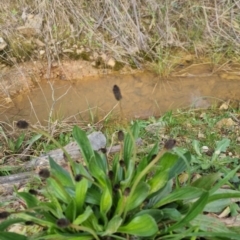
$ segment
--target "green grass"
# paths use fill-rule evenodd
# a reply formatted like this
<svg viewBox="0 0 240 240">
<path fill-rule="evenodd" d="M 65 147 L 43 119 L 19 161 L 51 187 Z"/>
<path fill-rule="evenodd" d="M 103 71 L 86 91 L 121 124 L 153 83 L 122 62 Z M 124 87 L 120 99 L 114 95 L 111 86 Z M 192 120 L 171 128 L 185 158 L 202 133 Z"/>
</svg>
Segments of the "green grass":
<svg viewBox="0 0 240 240">
<path fill-rule="evenodd" d="M 173 134 L 178 144 L 172 139 L 171 130 L 184 124 L 192 123 L 192 128 L 203 126 L 206 131 L 216 125 L 220 119 L 228 117 L 227 111 L 217 113 L 216 109 L 204 110 L 208 117 L 197 119 L 203 114 L 195 110 L 174 113 L 168 112 L 159 119 L 152 118 L 148 120 L 132 121 L 128 126 L 119 124 L 125 135 L 119 139 L 123 147 L 120 153 L 115 153 L 112 161 L 104 152 L 94 152 L 85 132 L 77 126 L 73 127 L 72 136 L 79 146 L 85 165 L 75 163 L 66 155 L 71 167 L 67 170 L 58 165 L 50 156 L 49 161 L 50 169 L 40 169 L 39 174 L 39 181 L 27 185 L 24 192 L 16 192 L 17 196 L 26 204 L 20 209 L 13 209 L 8 203 L 0 205 L 5 209 L 0 211 L 0 217 L 8 219 L 0 224 L 1 235 L 7 239 L 14 236 L 24 240 L 48 238 L 71 239 L 76 236 L 91 240 L 108 239 L 107 236 L 119 239 L 129 238 L 154 240 L 161 239 L 178 239 L 200 237 L 204 239 L 213 239 L 228 235 L 230 239 L 238 239 L 238 230 L 226 226 L 217 218 L 212 217 L 204 213 L 224 214 L 227 208 L 229 217 L 237 217 L 240 209 L 236 201 L 240 197 L 238 176 L 239 164 L 229 161 L 222 162 L 219 156 L 226 151 L 230 145 L 230 139 L 216 135 L 211 141 L 214 145 L 215 151 L 209 159 L 201 153 L 200 140 L 192 138 L 192 153 L 187 149 L 185 143 L 181 141 L 182 138 L 180 128 Z M 24 230 L 14 234 L 7 228 L 17 222 L 22 223 Z M 34 132 L 39 132 L 57 145 L 55 140 L 48 133 L 29 125 Z M 135 148 L 135 140 L 140 136 L 146 145 Z M 36 227 L 29 229 L 24 224 L 30 221 Z M 179 178 L 187 173 L 189 178 L 184 182 Z M 202 170 L 196 179 L 196 169 Z M 160 136 L 158 131 L 152 127 L 161 128 Z M 210 164 L 208 168 L 202 168 L 204 164 Z M 156 124 L 149 128 L 150 123 Z M 116 135 L 116 129 L 111 133 Z M 219 165 L 213 168 L 215 162 Z M 214 221 L 214 226 L 208 224 Z M 45 228 L 35 228 L 40 225 Z M 112 126 L 108 134 L 113 130 Z M 226 162 L 231 163 L 228 167 Z"/>
</svg>

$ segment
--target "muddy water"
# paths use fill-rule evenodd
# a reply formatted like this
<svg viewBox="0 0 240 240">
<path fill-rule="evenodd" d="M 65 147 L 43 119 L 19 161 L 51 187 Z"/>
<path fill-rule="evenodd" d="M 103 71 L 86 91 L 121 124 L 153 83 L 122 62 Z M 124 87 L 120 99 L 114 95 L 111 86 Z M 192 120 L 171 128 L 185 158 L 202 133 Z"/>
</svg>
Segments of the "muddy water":
<svg viewBox="0 0 240 240">
<path fill-rule="evenodd" d="M 128 75 L 121 74 L 108 75 L 100 77 L 88 77 L 83 80 L 73 83 L 66 81 L 41 82 L 37 87 L 27 94 L 18 96 L 14 99 L 12 104 L 1 106 L 1 111 L 0 120 L 6 122 L 11 122 L 14 120 L 25 119 L 33 123 L 39 122 L 43 124 L 49 120 L 50 112 L 53 120 L 58 119 L 79 120 L 84 119 L 88 121 L 91 113 L 100 119 L 105 116 L 112 110 L 116 117 L 119 113 L 119 108 L 112 92 L 113 85 L 117 84 L 120 88 L 123 96 L 122 103 L 123 114 L 129 119 L 140 118 L 146 118 L 153 115 L 158 116 L 169 110 L 185 107 L 192 107 L 203 108 L 208 107 L 211 103 L 220 99 L 222 100 L 231 98 L 240 99 L 240 81 L 236 78 L 227 79 L 223 78 L 218 75 L 193 77 L 174 77 L 166 80 L 146 71 Z"/>
</svg>

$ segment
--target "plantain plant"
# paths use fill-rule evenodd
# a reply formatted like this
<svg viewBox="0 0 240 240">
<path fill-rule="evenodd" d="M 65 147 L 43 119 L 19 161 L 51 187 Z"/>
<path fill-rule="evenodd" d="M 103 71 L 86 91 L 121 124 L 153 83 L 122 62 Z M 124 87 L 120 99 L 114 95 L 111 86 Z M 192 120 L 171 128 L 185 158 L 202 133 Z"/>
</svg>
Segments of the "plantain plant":
<svg viewBox="0 0 240 240">
<path fill-rule="evenodd" d="M 25 202 L 26 209 L 16 212 L 1 211 L 0 218 L 6 218 L 0 225 L 0 233 L 1 239 L 6 240 L 16 239 L 21 240 L 31 239 L 38 240 L 59 240 L 128 239 L 195 239 L 199 236 L 214 239 L 218 237 L 231 236 L 231 239 L 239 239 L 239 235 L 215 221 L 214 229 L 205 224 L 206 217 L 202 213 L 208 204 L 226 198 L 240 197 L 240 192 L 232 191 L 228 193 L 218 193 L 218 189 L 232 178 L 239 168 L 235 169 L 223 178 L 218 174 L 212 174 L 181 186 L 176 177 L 188 168 L 191 157 L 189 152 L 184 153 L 175 147 L 175 140 L 169 139 L 160 151 L 157 143 L 149 153 L 142 157 L 137 154 L 135 143 L 139 133 L 139 125 L 136 121 L 125 136 L 121 130 L 118 135 L 121 142 L 121 151 L 113 156 L 113 159 L 109 160 L 105 148 L 98 152 L 93 150 L 85 132 L 75 125 L 73 132 L 73 136 L 80 148 L 84 162 L 84 164 L 80 164 L 68 159 L 69 163 L 69 170 L 64 169 L 49 157 L 50 169 L 40 169 L 39 176 L 45 184 L 44 188 L 40 190 L 31 189 L 27 192 L 16 192 L 17 196 Z M 42 230 L 29 236 L 8 232 L 8 228 L 15 223 L 40 225 Z"/>
</svg>

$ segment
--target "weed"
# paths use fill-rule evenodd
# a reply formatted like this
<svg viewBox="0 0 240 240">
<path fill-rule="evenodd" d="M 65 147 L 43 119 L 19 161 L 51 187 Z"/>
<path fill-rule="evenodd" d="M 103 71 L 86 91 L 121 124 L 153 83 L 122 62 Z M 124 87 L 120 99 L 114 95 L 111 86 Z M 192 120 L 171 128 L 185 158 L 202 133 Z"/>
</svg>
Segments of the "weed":
<svg viewBox="0 0 240 240">
<path fill-rule="evenodd" d="M 221 179 L 219 174 L 211 174 L 198 179 L 191 184 L 173 189 L 173 181 L 176 176 L 186 170 L 191 160 L 191 155 L 187 152 L 183 153 L 180 149 L 174 149 L 176 141 L 172 139 L 166 141 L 163 148 L 159 152 L 157 144 L 139 162 L 135 147 L 135 141 L 140 131 L 138 122 L 135 122 L 127 133 L 118 132 L 119 140 L 123 142 L 122 156 L 116 153 L 111 166 L 105 154 L 93 151 L 85 132 L 76 126 L 73 130 L 73 136 L 80 148 L 86 166 L 69 161 L 71 167 L 68 172 L 56 163 L 53 159 L 49 157 L 50 169 L 41 169 L 39 173 L 40 178 L 46 180 L 46 186 L 41 189 L 41 193 L 47 201 L 43 201 L 38 198 L 39 191 L 32 189 L 27 192 L 19 192 L 15 193 L 26 203 L 26 209 L 14 212 L 8 211 L 1 211 L 0 218 L 8 218 L 0 224 L 1 235 L 7 239 L 12 238 L 14 233 L 5 231 L 11 224 L 28 222 L 43 227 L 42 231 L 29 237 L 23 235 L 15 234 L 19 239 L 71 239 L 75 237 L 82 239 L 106 239 L 110 238 L 119 239 L 133 238 L 138 239 L 158 239 L 171 238 L 178 239 L 184 230 L 184 237 L 197 236 L 223 236 L 222 228 L 215 227 L 221 224 L 217 220 L 213 230 L 210 225 L 206 231 L 204 220 L 202 224 L 198 220 L 206 216 L 201 213 L 211 203 L 217 203 L 223 198 L 240 197 L 240 193 L 235 191 L 219 193 L 218 189 L 224 184 L 228 183 L 234 176 L 239 167 L 229 172 Z M 228 236 L 237 240 L 238 234 L 227 228 Z M 226 140 L 218 144 L 218 150 L 224 150 L 227 146 Z M 42 134 L 47 136 L 46 132 Z"/>
</svg>

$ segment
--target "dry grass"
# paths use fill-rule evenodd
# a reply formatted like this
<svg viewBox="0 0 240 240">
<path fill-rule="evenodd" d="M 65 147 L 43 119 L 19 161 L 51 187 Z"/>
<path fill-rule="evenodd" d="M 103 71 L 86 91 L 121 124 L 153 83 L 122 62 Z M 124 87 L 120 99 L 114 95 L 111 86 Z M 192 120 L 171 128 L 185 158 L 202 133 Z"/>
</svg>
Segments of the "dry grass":
<svg viewBox="0 0 240 240">
<path fill-rule="evenodd" d="M 148 0 L 144 1 L 136 0 L 127 1 L 97 0 L 93 1 L 79 0 L 54 0 L 50 1 L 40 0 L 33 1 L 27 0 L 11 0 L 0 4 L 0 34 L 8 43 L 8 47 L 1 55 L 3 61 L 10 63 L 16 61 L 23 61 L 39 57 L 38 47 L 35 43 L 36 37 L 44 43 L 45 56 L 50 64 L 53 60 L 58 60 L 66 55 L 74 57 L 74 50 L 82 46 L 92 51 L 105 52 L 109 54 L 119 61 L 132 64 L 138 67 L 146 60 L 159 62 L 162 58 L 167 62 L 164 52 L 168 56 L 170 52 L 178 50 L 194 53 L 195 57 L 207 56 L 217 63 L 230 58 L 238 62 L 240 39 L 240 1 L 216 0 L 212 1 L 198 0 L 164 0 L 160 3 L 155 0 Z M 40 33 L 35 36 L 25 36 L 16 31 L 17 28 L 24 25 L 29 14 L 40 16 L 43 20 Z M 66 49 L 73 51 L 69 54 Z"/>
</svg>

